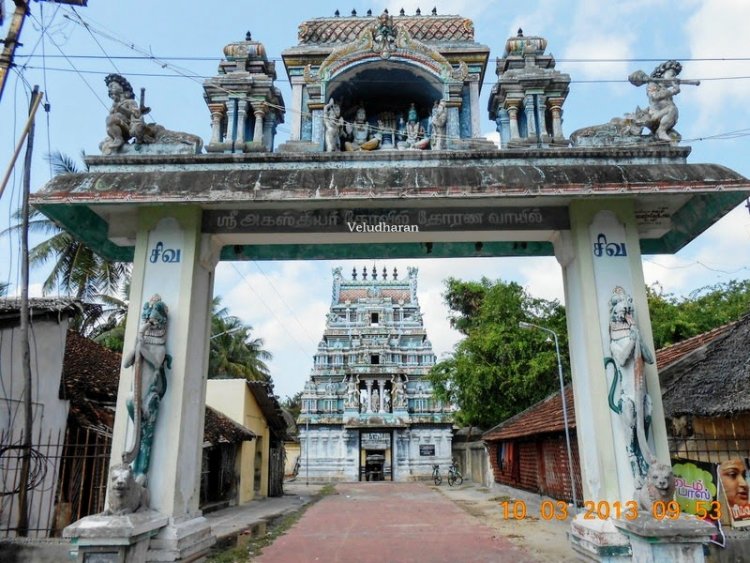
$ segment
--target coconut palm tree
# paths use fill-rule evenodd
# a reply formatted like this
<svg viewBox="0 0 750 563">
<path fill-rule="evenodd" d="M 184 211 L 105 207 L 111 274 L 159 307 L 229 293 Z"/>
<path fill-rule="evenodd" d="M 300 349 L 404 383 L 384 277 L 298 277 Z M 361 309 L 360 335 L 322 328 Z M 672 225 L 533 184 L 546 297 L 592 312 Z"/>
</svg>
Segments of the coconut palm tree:
<svg viewBox="0 0 750 563">
<path fill-rule="evenodd" d="M 252 336 L 252 326 L 243 324 L 241 320 L 235 316 L 230 315 L 227 308 L 221 306 L 221 297 L 214 297 L 212 305 L 212 324 L 208 376 L 210 378 L 228 377 L 271 382 L 270 372 L 266 362 L 272 359 L 272 354 L 263 348 L 263 340 Z"/>
<path fill-rule="evenodd" d="M 98 255 L 90 248 L 66 232 L 61 230 L 55 223 L 45 217 L 37 210 L 30 210 L 29 231 L 50 236 L 47 240 L 40 243 L 30 250 L 29 259 L 31 267 L 41 266 L 53 259 L 54 264 L 43 285 L 43 294 L 48 294 L 58 289 L 71 296 L 86 301 L 94 301 L 104 295 L 116 295 L 130 275 L 131 264 L 109 260 Z M 54 174 L 73 174 L 81 172 L 74 159 L 58 151 L 47 156 Z"/>
<path fill-rule="evenodd" d="M 38 210 L 33 209 L 29 210 L 29 231 L 49 237 L 29 250 L 29 263 L 32 268 L 42 266 L 52 261 L 52 269 L 43 284 L 42 290 L 44 295 L 58 291 L 76 299 L 90 303 L 105 302 L 107 298 L 116 296 L 130 278 L 131 264 L 105 259 L 68 233 L 62 230 L 52 221 L 45 217 Z M 106 308 L 89 307 L 85 309 L 86 313 L 76 321 L 74 328 L 83 334 L 92 335 L 101 321 L 99 317 Z M 47 156 L 54 174 L 73 174 L 81 172 L 75 160 L 58 151 Z M 6 235 L 21 228 L 21 210 L 14 214 L 17 224 L 1 232 L 0 235 Z"/>
</svg>

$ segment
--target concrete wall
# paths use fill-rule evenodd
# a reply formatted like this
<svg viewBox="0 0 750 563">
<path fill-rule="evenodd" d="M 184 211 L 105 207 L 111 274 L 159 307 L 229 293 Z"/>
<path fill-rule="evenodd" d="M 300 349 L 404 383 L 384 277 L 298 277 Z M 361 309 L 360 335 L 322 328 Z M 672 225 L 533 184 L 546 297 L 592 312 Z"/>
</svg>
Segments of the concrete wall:
<svg viewBox="0 0 750 563">
<path fill-rule="evenodd" d="M 33 445 L 43 456 L 57 454 L 39 445 L 63 442 L 69 406 L 68 401 L 59 399 L 62 369 L 68 323 L 66 319 L 60 320 L 35 320 L 30 326 L 30 350 L 32 381 Z M 0 436 L 4 445 L 22 442 L 24 424 L 24 383 L 20 345 L 20 326 L 0 328 Z M 29 537 L 46 537 L 46 530 L 50 527 L 54 504 L 54 491 L 59 470 L 56 459 L 34 459 L 31 469 L 45 471 L 44 479 L 29 494 L 29 529 L 42 528 L 42 533 L 30 532 Z M 16 527 L 18 501 L 16 495 L 0 496 L 0 529 Z M 15 489 L 17 467 L 15 460 L 6 456 L 3 469 L 0 473 L 1 487 L 6 491 Z M 36 467 L 40 463 L 45 463 L 46 467 Z"/>
<path fill-rule="evenodd" d="M 285 464 L 284 473 L 285 477 L 289 477 L 293 475 L 294 466 L 301 454 L 301 447 L 300 442 L 284 442 L 285 458 Z"/>
<path fill-rule="evenodd" d="M 463 442 L 454 439 L 452 446 L 452 457 L 456 462 L 464 478 L 472 481 L 483 486 L 490 486 L 493 481 L 493 476 L 487 453 L 487 450 L 483 441 Z"/>
<path fill-rule="evenodd" d="M 206 404 L 249 429 L 258 437 L 252 441 L 242 443 L 240 454 L 240 478 L 238 503 L 242 504 L 255 498 L 268 496 L 268 483 L 270 436 L 269 428 L 257 402 L 244 379 L 212 379 L 207 381 Z"/>
</svg>

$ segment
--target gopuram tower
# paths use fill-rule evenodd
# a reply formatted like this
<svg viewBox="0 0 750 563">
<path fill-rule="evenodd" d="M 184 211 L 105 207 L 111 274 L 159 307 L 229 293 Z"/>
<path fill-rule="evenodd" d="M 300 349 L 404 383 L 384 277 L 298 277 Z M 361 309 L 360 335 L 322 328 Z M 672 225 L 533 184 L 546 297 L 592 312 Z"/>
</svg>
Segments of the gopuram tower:
<svg viewBox="0 0 750 563">
<path fill-rule="evenodd" d="M 444 465 L 450 463 L 452 418 L 449 406 L 434 399 L 427 376 L 436 359 L 425 329 L 417 296 L 417 268 L 408 268 L 408 277 L 399 279 L 397 268 L 390 273 L 384 267 L 380 273 L 375 266 L 371 269 L 353 270 L 350 281 L 344 278 L 340 267 L 333 270 L 332 301 L 309 380 L 305 385 L 299 422 L 302 451 L 300 475 L 316 480 L 388 480 L 401 481 L 430 476 L 433 464 Z"/>
</svg>

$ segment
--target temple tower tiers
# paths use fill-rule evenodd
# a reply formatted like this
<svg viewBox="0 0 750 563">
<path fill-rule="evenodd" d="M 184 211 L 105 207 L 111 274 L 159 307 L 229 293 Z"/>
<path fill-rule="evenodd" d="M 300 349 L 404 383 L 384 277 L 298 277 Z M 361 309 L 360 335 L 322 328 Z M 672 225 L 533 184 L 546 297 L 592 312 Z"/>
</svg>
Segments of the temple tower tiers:
<svg viewBox="0 0 750 563">
<path fill-rule="evenodd" d="M 433 464 L 450 464 L 452 418 L 450 406 L 435 399 L 427 376 L 436 359 L 425 329 L 417 296 L 417 268 L 409 268 L 405 278 L 399 278 L 398 270 L 374 267 L 351 271 L 351 279 L 345 279 L 340 268 L 334 269 L 332 299 L 323 336 L 314 359 L 314 365 L 304 389 L 299 425 L 302 450 L 300 476 L 316 480 L 388 480 L 401 481 L 430 477 Z"/>
<path fill-rule="evenodd" d="M 547 40 L 541 37 L 523 35 L 523 31 L 519 28 L 517 36 L 509 38 L 506 42 L 504 55 L 497 59 L 496 73 L 499 81 L 492 88 L 488 105 L 489 118 L 496 122 L 502 148 L 564 146 L 569 144 L 562 131 L 562 107 L 569 91 L 571 76 L 555 70 L 555 58 L 546 52 Z"/>
</svg>

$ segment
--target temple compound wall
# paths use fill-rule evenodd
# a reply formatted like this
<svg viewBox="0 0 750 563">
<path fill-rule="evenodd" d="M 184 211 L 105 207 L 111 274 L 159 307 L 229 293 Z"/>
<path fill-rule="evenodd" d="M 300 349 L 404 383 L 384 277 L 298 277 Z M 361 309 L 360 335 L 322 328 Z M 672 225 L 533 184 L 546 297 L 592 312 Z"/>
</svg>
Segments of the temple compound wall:
<svg viewBox="0 0 750 563">
<path fill-rule="evenodd" d="M 334 269 L 332 301 L 325 328 L 302 398 L 302 410 L 298 421 L 302 451 L 300 475 L 313 480 L 386 480 L 402 481 L 430 477 L 433 464 L 448 465 L 451 458 L 452 418 L 450 405 L 435 399 L 427 376 L 436 359 L 425 329 L 417 296 L 417 268 L 409 268 L 407 278 L 399 279 L 397 270 L 378 272 L 374 266 L 371 271 L 363 269 L 359 278 L 356 269 L 349 280 L 344 279 L 340 268 Z"/>
</svg>

